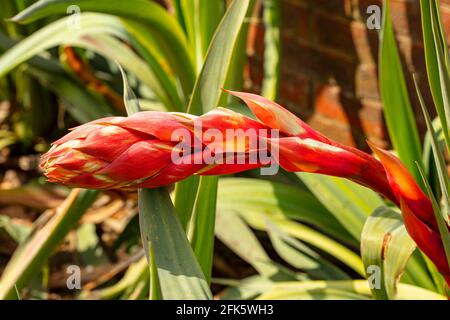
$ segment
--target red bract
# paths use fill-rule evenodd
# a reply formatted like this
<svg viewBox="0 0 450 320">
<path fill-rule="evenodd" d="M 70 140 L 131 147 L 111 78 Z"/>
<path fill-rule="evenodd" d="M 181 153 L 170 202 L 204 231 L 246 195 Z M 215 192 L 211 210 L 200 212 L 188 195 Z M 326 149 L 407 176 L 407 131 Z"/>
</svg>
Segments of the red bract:
<svg viewBox="0 0 450 320">
<path fill-rule="evenodd" d="M 417 245 L 426 256 L 435 264 L 439 271 L 445 278 L 450 286 L 450 268 L 447 261 L 442 241 L 433 211 L 432 203 L 417 184 L 412 176 L 398 158 L 388 152 L 370 144 L 372 149 L 380 159 L 386 171 L 390 185 L 400 205 L 405 226 L 408 232 Z"/>
</svg>

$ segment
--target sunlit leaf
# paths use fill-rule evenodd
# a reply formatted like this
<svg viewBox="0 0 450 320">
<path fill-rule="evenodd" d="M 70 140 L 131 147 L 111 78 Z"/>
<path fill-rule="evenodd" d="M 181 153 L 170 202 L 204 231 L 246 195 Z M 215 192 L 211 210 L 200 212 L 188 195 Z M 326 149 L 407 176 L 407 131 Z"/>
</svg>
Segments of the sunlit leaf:
<svg viewBox="0 0 450 320">
<path fill-rule="evenodd" d="M 380 36 L 379 71 L 379 83 L 381 95 L 384 107 L 384 113 L 389 134 L 392 143 L 400 158 L 415 178 L 416 181 L 421 184 L 420 176 L 414 162 L 421 161 L 421 146 L 413 112 L 408 94 L 399 53 L 397 47 L 392 21 L 390 13 L 389 1 L 384 1 L 383 20 L 383 27 Z"/>
<path fill-rule="evenodd" d="M 368 218 L 363 230 L 361 238 L 361 253 L 373 295 L 377 299 L 394 299 L 396 294 L 396 287 L 410 257 L 416 246 L 414 242 L 408 234 L 405 228 L 400 214 L 387 207 L 380 207 Z"/>
<path fill-rule="evenodd" d="M 98 191 L 90 190 L 74 189 L 64 202 L 57 208 L 56 213 L 42 228 L 36 230 L 29 236 L 27 240 L 20 245 L 9 262 L 0 279 L 0 300 L 5 299 L 14 299 L 16 288 L 22 289 L 32 277 L 38 273 L 43 264 L 49 257 L 64 238 L 75 226 L 83 214 L 90 206 L 98 195 Z"/>
</svg>

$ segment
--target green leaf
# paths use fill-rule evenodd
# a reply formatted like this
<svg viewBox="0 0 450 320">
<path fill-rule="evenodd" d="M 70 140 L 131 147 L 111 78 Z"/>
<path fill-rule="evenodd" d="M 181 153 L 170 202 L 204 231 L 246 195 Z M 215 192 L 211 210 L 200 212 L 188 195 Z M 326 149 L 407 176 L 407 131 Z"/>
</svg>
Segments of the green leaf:
<svg viewBox="0 0 450 320">
<path fill-rule="evenodd" d="M 225 4 L 223 0 L 210 1 L 194 0 L 180 0 L 180 8 L 183 15 L 183 20 L 186 25 L 187 34 L 192 47 L 195 52 L 195 57 L 197 70 L 200 71 L 208 48 L 215 31 L 225 11 Z"/>
<path fill-rule="evenodd" d="M 326 207 L 348 232 L 358 241 L 365 222 L 368 216 L 378 207 L 384 205 L 383 200 L 376 193 L 369 189 L 361 186 L 353 182 L 341 178 L 325 176 L 308 173 L 297 173 L 297 175 L 322 204 Z"/>
<path fill-rule="evenodd" d="M 436 133 L 434 130 L 431 118 L 425 105 L 422 95 L 418 86 L 417 82 L 415 80 L 416 89 L 421 107 L 424 115 L 429 132 L 431 136 L 431 144 L 437 172 L 439 184 L 442 192 L 443 198 L 443 212 L 440 216 L 448 225 L 449 221 L 450 198 L 449 189 L 450 181 L 445 160 L 440 148 L 438 138 Z M 424 177 L 421 171 L 421 177 Z M 429 188 L 429 185 L 426 185 L 427 189 Z M 419 163 L 419 171 L 421 167 Z"/>
<path fill-rule="evenodd" d="M 73 189 L 71 193 L 50 219 L 42 228 L 35 229 L 25 242 L 20 245 L 10 260 L 3 273 L 0 283 L 0 300 L 7 299 L 14 299 L 16 296 L 16 288 L 22 289 L 32 277 L 36 275 L 45 262 L 64 238 L 76 225 L 83 214 L 91 205 L 98 195 L 98 191 L 78 189 Z"/>
<path fill-rule="evenodd" d="M 69 43 L 86 35 L 94 35 L 108 33 L 126 40 L 126 34 L 118 19 L 106 15 L 90 14 L 82 14 L 79 22 L 83 24 L 83 28 L 75 29 L 67 28 L 68 18 L 64 18 L 54 22 L 41 29 L 30 36 L 26 38 L 2 55 L 0 59 L 0 75 L 3 76 L 23 62 L 40 53 L 50 48 L 63 44 Z"/>
<path fill-rule="evenodd" d="M 183 87 L 183 90 L 186 96 L 191 92 L 195 78 L 195 73 L 193 56 L 188 42 L 183 31 L 180 27 L 175 18 L 166 11 L 162 6 L 155 2 L 144 0 L 129 0 L 125 2 L 121 0 L 77 0 L 76 5 L 80 7 L 81 12 L 97 12 L 115 15 L 124 19 L 126 23 L 138 22 L 146 25 L 154 31 L 153 35 L 156 41 L 160 43 L 160 47 L 164 48 L 164 55 L 170 63 L 166 64 L 171 67 L 180 78 L 180 83 Z M 66 15 L 67 6 L 74 4 L 72 0 L 40 0 L 15 16 L 12 20 L 21 23 L 27 23 L 52 15 Z M 81 29 L 85 28 L 83 23 Z"/>
<path fill-rule="evenodd" d="M 88 91 L 82 86 L 74 80 L 72 80 L 58 62 L 51 59 L 47 59 L 37 56 L 28 61 L 26 72 L 28 72 L 44 86 L 59 96 L 65 103 L 68 109 L 67 111 L 80 123 L 85 123 L 106 116 L 112 115 L 111 109 L 103 99 L 99 98 Z M 0 31 L 0 48 L 4 50 L 10 49 L 16 43 L 9 39 Z"/>
<path fill-rule="evenodd" d="M 121 74 L 123 82 L 123 98 L 125 107 L 128 115 L 131 115 L 140 111 L 141 111 L 140 105 L 138 100 L 133 91 L 129 85 L 127 76 L 120 64 L 118 64 Z"/>
<path fill-rule="evenodd" d="M 429 183 L 434 191 L 437 191 L 439 182 L 437 176 L 437 171 L 433 154 L 431 133 L 428 129 L 425 135 L 423 146 L 424 146 L 422 160 L 425 171 L 427 174 Z M 441 124 L 439 117 L 437 117 L 432 121 L 432 125 L 437 137 L 440 150 L 444 153 L 445 147 L 445 140 Z"/>
<path fill-rule="evenodd" d="M 197 261 L 183 229 L 176 214 L 170 198 L 167 192 L 164 188 L 158 189 L 139 189 L 139 207 L 141 234 L 147 258 L 150 260 L 149 252 L 151 247 L 153 253 L 151 261 L 154 261 L 159 281 L 159 286 L 162 298 L 171 300 L 186 299 L 211 299 L 212 295 L 207 282 Z"/>
<path fill-rule="evenodd" d="M 245 16 L 249 4 L 249 0 L 242 0 L 238 1 L 234 0 L 230 6 L 219 25 L 209 47 L 206 58 L 201 71 L 195 85 L 189 105 L 188 110 L 189 113 L 198 115 L 209 111 L 216 107 L 219 101 L 221 94 L 221 89 L 225 81 L 231 60 L 234 47 Z"/>
<path fill-rule="evenodd" d="M 240 281 L 235 290 L 228 289 L 222 297 L 222 299 L 239 299 L 246 298 L 251 295 L 256 296 L 260 294 L 259 299 L 321 299 L 333 297 L 335 299 L 367 299 L 370 295 L 370 289 L 367 281 L 363 280 L 311 281 L 270 282 L 263 278 L 259 277 L 250 277 Z M 398 293 L 398 298 L 408 300 L 445 300 L 445 297 L 434 292 L 417 287 L 405 284 L 399 284 Z"/>
<path fill-rule="evenodd" d="M 208 284 L 191 247 L 184 231 L 179 221 L 168 192 L 164 187 L 156 189 L 138 189 L 139 221 L 142 241 L 150 270 L 150 298 L 155 299 L 177 300 L 198 299 L 211 299 L 212 295 Z M 129 85 L 127 78 L 122 68 L 120 68 L 123 77 L 125 106 L 129 115 L 138 112 L 140 108 L 139 102 Z"/>
<path fill-rule="evenodd" d="M 272 219 L 285 217 L 306 223 L 314 226 L 323 233 L 328 234 L 344 242 L 357 246 L 359 243 L 353 239 L 337 220 L 315 197 L 305 190 L 286 184 L 259 179 L 241 178 L 222 178 L 219 182 L 218 207 L 231 210 L 236 208 L 240 211 L 260 211 Z"/>
<path fill-rule="evenodd" d="M 363 230 L 361 238 L 361 254 L 367 273 L 369 283 L 372 285 L 371 290 L 375 299 L 394 299 L 396 294 L 396 287 L 410 257 L 416 247 L 414 241 L 409 237 L 399 213 L 387 207 L 380 207 L 368 218 Z"/>
<path fill-rule="evenodd" d="M 193 207 L 193 212 L 189 228 L 189 237 L 191 245 L 208 282 L 209 282 L 211 276 L 212 268 L 214 245 L 214 235 L 215 219 L 217 192 L 218 177 L 204 177 L 200 179 L 196 200 Z"/>
<path fill-rule="evenodd" d="M 105 102 L 95 97 L 87 91 L 85 87 L 74 81 L 64 73 L 60 74 L 47 72 L 40 68 L 32 67 L 27 70 L 30 74 L 41 82 L 44 86 L 57 95 L 65 104 L 68 113 L 80 123 L 85 123 L 100 118 L 112 115 L 111 110 Z"/>
<path fill-rule="evenodd" d="M 278 92 L 279 82 L 279 76 L 281 60 L 281 48 L 280 31 L 281 17 L 280 0 L 263 0 L 263 17 L 265 29 L 264 38 L 265 49 L 264 50 L 264 76 L 262 86 L 262 95 L 271 100 L 276 100 Z"/>
<path fill-rule="evenodd" d="M 449 86 L 449 70 L 447 46 L 446 39 L 439 13 L 439 4 L 434 0 L 420 0 L 421 15 L 424 44 L 425 57 L 428 79 L 435 106 L 442 125 L 444 137 L 448 148 L 450 148 L 449 120 L 450 114 L 449 110 L 450 102 L 448 94 Z"/>
<path fill-rule="evenodd" d="M 248 62 L 247 46 L 250 23 L 249 21 L 253 20 L 257 14 L 254 9 L 256 1 L 254 0 L 250 0 L 246 15 L 244 19 L 244 22 L 239 33 L 233 52 L 225 83 L 223 87 L 226 88 L 242 92 L 244 83 L 244 72 L 245 67 Z M 222 95 L 219 102 L 219 106 L 225 106 L 229 109 L 231 105 L 238 105 L 244 107 L 242 109 L 251 114 L 248 108 L 243 106 L 238 98 L 231 95 Z M 241 114 L 242 110 L 240 110 Z"/>
<path fill-rule="evenodd" d="M 349 276 L 336 266 L 326 260 L 313 250 L 296 239 L 289 236 L 274 223 L 268 220 L 268 232 L 273 246 L 275 250 L 281 258 L 297 269 L 300 269 L 316 279 L 335 280 L 340 280 L 349 279 Z"/>
<path fill-rule="evenodd" d="M 435 291 L 437 288 L 436 283 L 434 280 L 435 276 L 429 266 L 428 259 L 421 251 L 415 250 L 411 256 L 407 264 L 405 272 L 402 277 L 402 282 L 407 283 L 414 285 L 419 286 L 426 289 Z"/>
<path fill-rule="evenodd" d="M 143 257 L 129 266 L 124 275 L 118 282 L 111 286 L 95 290 L 90 292 L 84 291 L 80 296 L 81 299 L 92 299 L 105 300 L 114 299 L 120 297 L 128 288 L 132 288 L 137 286 L 140 281 L 140 279 L 145 278 L 145 273 L 148 276 L 149 265 L 148 265 L 146 257 Z"/>
<path fill-rule="evenodd" d="M 230 249 L 245 261 L 254 267 L 259 274 L 266 278 L 281 280 L 290 280 L 297 279 L 297 275 L 293 272 L 279 265 L 272 261 L 250 228 L 237 213 L 231 210 L 219 210 L 217 212 L 217 226 L 215 232 L 216 236 Z"/>
<path fill-rule="evenodd" d="M 117 37 L 126 41 L 131 41 L 131 36 L 126 32 L 125 28 L 119 19 L 108 15 L 92 13 L 85 13 L 79 15 L 80 23 L 84 27 L 77 29 L 73 29 L 66 27 L 70 17 L 61 19 L 48 25 L 22 41 L 5 53 L 0 59 L 0 76 L 5 74 L 21 63 L 34 56 L 48 49 L 62 44 L 78 46 L 92 50 L 99 53 L 109 59 L 118 61 L 124 68 L 136 75 L 137 78 L 150 87 L 161 101 L 163 103 L 171 108 L 173 98 L 170 96 L 173 92 L 161 85 L 158 78 L 143 60 L 138 56 L 127 46 L 114 38 Z"/>
<path fill-rule="evenodd" d="M 187 111 L 197 115 L 207 112 L 217 107 L 221 94 L 221 88 L 224 84 L 231 61 L 234 47 L 236 42 L 249 4 L 249 0 L 233 1 L 219 25 L 210 44 L 205 60 L 195 85 Z M 191 221 L 189 225 L 195 229 L 188 231 L 191 239 L 195 240 L 194 249 L 203 270 L 207 270 L 212 264 L 212 253 L 214 238 L 214 226 L 216 206 L 217 177 L 202 176 L 204 177 L 192 177 L 177 184 L 175 192 L 175 206 L 182 221 Z M 195 201 L 192 200 L 192 194 L 195 194 Z M 194 239 L 202 239 L 201 243 Z M 206 274 L 208 279 L 210 271 Z"/>
<path fill-rule="evenodd" d="M 194 204 L 197 198 L 197 195 L 200 178 L 199 176 L 192 176 L 175 184 L 174 199 L 174 204 L 181 223 L 184 229 L 187 230 L 190 221 L 193 213 Z"/>
<path fill-rule="evenodd" d="M 160 278 L 159 277 L 157 263 L 152 245 L 150 243 L 149 246 L 149 251 L 148 258 L 150 270 L 150 299 L 153 300 L 159 300 L 163 299 L 163 294 L 162 294 Z M 163 283 L 167 282 L 166 281 L 163 274 Z"/>
<path fill-rule="evenodd" d="M 450 199 L 449 196 L 449 180 L 447 168 L 443 155 L 439 146 L 438 138 L 433 126 L 430 116 L 426 108 L 418 85 L 415 83 L 419 99 L 426 122 L 431 138 L 431 144 L 433 152 L 433 156 L 437 170 L 439 184 L 443 195 L 443 206 L 442 211 L 436 200 L 420 164 L 417 165 L 420 172 L 428 194 L 431 200 L 439 231 L 443 244 L 448 263 L 450 266 L 450 245 L 449 218 Z"/>
<path fill-rule="evenodd" d="M 171 69 L 164 53 L 155 39 L 158 38 L 157 31 L 151 29 L 142 23 L 127 20 L 123 22 L 130 35 L 132 36 L 130 40 L 132 45 L 136 50 L 145 60 L 148 64 L 160 86 L 165 92 L 166 96 L 170 99 L 170 105 L 164 105 L 168 111 L 176 111 L 183 112 L 186 110 L 187 102 L 187 97 L 180 93 L 177 86 L 177 82 L 176 73 Z"/>
<path fill-rule="evenodd" d="M 384 109 L 384 113 L 388 130 L 392 143 L 400 158 L 419 184 L 422 185 L 419 173 L 414 161 L 421 161 L 421 146 L 413 112 L 408 94 L 394 32 L 390 14 L 389 1 L 384 1 L 383 24 L 383 28 L 380 34 L 379 73 L 379 83 Z"/>
<path fill-rule="evenodd" d="M 267 221 L 268 219 L 287 234 L 300 240 L 325 252 L 338 259 L 360 274 L 364 276 L 364 270 L 361 259 L 354 252 L 327 236 L 313 229 L 287 218 L 283 213 L 283 205 L 289 207 L 295 204 L 300 208 L 305 207 L 301 212 L 305 216 L 312 215 L 321 216 L 320 211 L 314 211 L 314 206 L 308 206 L 308 197 L 303 197 L 302 194 L 297 194 L 295 200 L 288 203 L 285 201 L 280 201 L 281 205 L 261 205 L 261 201 L 268 199 L 274 199 L 274 194 L 260 192 L 257 188 L 258 183 L 253 183 L 254 186 L 247 189 L 240 187 L 246 179 L 234 179 L 222 179 L 220 183 L 218 197 L 218 210 L 233 211 L 239 214 L 252 228 L 265 231 L 267 227 Z M 275 185 L 275 193 L 281 189 L 279 185 Z M 232 183 L 221 183 L 229 181 Z M 264 182 L 262 180 L 254 180 Z M 324 219 L 327 220 L 325 215 Z"/>
</svg>

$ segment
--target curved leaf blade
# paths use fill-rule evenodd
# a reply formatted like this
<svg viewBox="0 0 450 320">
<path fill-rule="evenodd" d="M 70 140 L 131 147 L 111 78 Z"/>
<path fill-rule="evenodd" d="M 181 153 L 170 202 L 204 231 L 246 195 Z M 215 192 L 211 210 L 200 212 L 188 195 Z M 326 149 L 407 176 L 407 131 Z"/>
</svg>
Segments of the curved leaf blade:
<svg viewBox="0 0 450 320">
<path fill-rule="evenodd" d="M 409 236 L 405 228 L 400 214 L 387 207 L 380 207 L 368 219 L 364 227 L 361 238 L 361 253 L 364 265 L 368 273 L 369 282 L 372 284 L 371 290 L 375 298 L 383 300 L 388 299 L 394 299 L 396 294 L 396 287 L 410 257 L 416 247 L 415 243 Z"/>
<path fill-rule="evenodd" d="M 386 122 L 392 143 L 400 158 L 415 178 L 418 183 L 422 185 L 419 173 L 415 164 L 416 161 L 421 161 L 421 146 L 418 132 L 406 85 L 399 53 L 398 51 L 391 18 L 390 13 L 389 1 L 384 1 L 383 20 L 383 27 L 380 36 L 379 69 L 379 84 L 383 103 Z"/>
<path fill-rule="evenodd" d="M 162 298 L 167 300 L 212 299 L 212 295 L 207 282 L 198 263 L 184 231 L 180 223 L 168 193 L 166 189 L 139 189 L 139 209 L 141 232 L 146 253 L 148 256 L 151 248 L 152 252 L 152 260 L 156 264 L 151 270 L 157 270 L 159 281 L 159 286 Z"/>
</svg>

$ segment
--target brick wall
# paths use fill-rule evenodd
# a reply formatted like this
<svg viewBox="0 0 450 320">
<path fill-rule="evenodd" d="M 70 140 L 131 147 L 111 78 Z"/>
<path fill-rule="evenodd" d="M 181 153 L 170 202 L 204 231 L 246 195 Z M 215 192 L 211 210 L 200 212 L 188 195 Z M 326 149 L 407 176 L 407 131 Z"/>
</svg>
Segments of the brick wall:
<svg viewBox="0 0 450 320">
<path fill-rule="evenodd" d="M 343 143 L 367 149 L 365 142 L 367 138 L 375 142 L 388 145 L 387 137 L 379 94 L 377 74 L 378 31 L 366 28 L 367 8 L 371 4 L 381 5 L 382 0 L 280 0 L 282 4 L 282 47 L 281 84 L 279 102 L 309 122 L 313 127 Z M 410 91 L 413 94 L 410 72 L 417 72 L 426 100 L 430 106 L 432 102 L 426 77 L 421 28 L 419 0 L 391 0 L 391 12 Z M 253 89 L 258 90 L 261 84 L 264 28 L 262 24 L 255 24 L 249 72 Z M 442 13 L 447 35 L 450 35 L 450 0 L 442 0 Z M 420 115 L 418 103 L 415 96 L 411 94 L 411 100 L 416 111 L 416 115 Z M 425 130 L 424 122 L 421 116 L 416 117 L 422 135 Z"/>
</svg>

